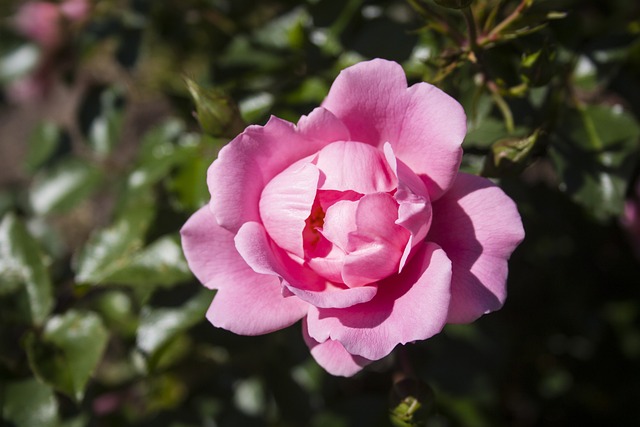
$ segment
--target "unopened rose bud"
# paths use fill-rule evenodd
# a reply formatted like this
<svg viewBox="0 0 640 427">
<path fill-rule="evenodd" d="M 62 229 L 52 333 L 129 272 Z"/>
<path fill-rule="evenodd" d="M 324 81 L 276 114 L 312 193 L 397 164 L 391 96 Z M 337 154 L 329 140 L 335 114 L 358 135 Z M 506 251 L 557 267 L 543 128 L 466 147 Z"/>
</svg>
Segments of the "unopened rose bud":
<svg viewBox="0 0 640 427">
<path fill-rule="evenodd" d="M 232 136 L 241 131 L 244 126 L 240 113 L 235 103 L 222 91 L 215 89 L 206 89 L 189 79 L 185 79 L 188 88 L 192 98 L 196 105 L 196 110 L 197 118 L 204 132 L 214 137 L 225 136 Z"/>
</svg>

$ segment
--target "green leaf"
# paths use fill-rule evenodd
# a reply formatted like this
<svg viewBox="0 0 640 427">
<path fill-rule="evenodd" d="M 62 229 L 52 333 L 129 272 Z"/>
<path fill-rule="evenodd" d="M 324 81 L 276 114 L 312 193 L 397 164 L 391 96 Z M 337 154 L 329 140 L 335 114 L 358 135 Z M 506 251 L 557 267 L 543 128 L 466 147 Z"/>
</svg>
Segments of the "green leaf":
<svg viewBox="0 0 640 427">
<path fill-rule="evenodd" d="M 103 90 L 99 98 L 100 112 L 92 121 L 89 126 L 88 133 L 88 142 L 98 157 L 103 158 L 110 154 L 119 141 L 122 125 L 123 116 L 120 91 L 114 88 Z"/>
<path fill-rule="evenodd" d="M 37 66 L 40 55 L 40 49 L 34 44 L 29 43 L 22 45 L 15 49 L 10 53 L 3 56 L 0 60 L 0 83 L 4 84 L 24 76 L 33 70 Z"/>
<path fill-rule="evenodd" d="M 87 382 L 101 359 L 108 340 L 108 334 L 99 316 L 94 313 L 71 310 L 64 314 L 50 318 L 39 339 L 33 332 L 26 337 L 25 343 L 28 359 L 33 372 L 43 381 L 69 396 L 78 402 L 82 400 Z"/>
<path fill-rule="evenodd" d="M 29 149 L 26 160 L 26 167 L 30 172 L 34 171 L 49 159 L 56 149 L 60 140 L 61 134 L 61 129 L 53 122 L 45 121 L 38 124 L 31 134 L 29 140 Z"/>
<path fill-rule="evenodd" d="M 179 308 L 159 308 L 153 309 L 145 308 L 142 313 L 136 341 L 137 348 L 146 356 L 148 367 L 153 369 L 171 341 L 184 332 L 204 319 L 205 313 L 212 300 L 212 291 L 202 290 L 201 292 Z"/>
<path fill-rule="evenodd" d="M 33 323 L 37 325 L 42 324 L 54 306 L 52 283 L 44 261 L 44 258 L 37 243 L 29 233 L 23 223 L 12 214 L 7 214 L 0 224 L 0 295 L 14 291 L 23 286 L 26 293 L 30 315 Z"/>
<path fill-rule="evenodd" d="M 189 280 L 192 276 L 181 248 L 178 235 L 162 237 L 143 249 L 130 256 L 127 263 L 107 276 L 102 280 L 115 284 L 142 285 L 153 285 L 168 286 Z"/>
<path fill-rule="evenodd" d="M 18 427 L 54 427 L 58 426 L 58 405 L 54 393 L 50 387 L 35 379 L 29 379 L 10 383 L 4 385 L 2 404 L 2 420 L 7 421 Z"/>
<path fill-rule="evenodd" d="M 549 153 L 561 177 L 560 188 L 597 218 L 601 220 L 621 214 L 628 185 L 637 161 L 638 139 L 640 135 L 640 128 L 632 116 L 618 108 L 603 106 L 590 106 L 577 110 L 572 110 L 563 121 L 563 125 L 558 134 L 552 141 Z"/>
<path fill-rule="evenodd" d="M 149 192 L 139 192 L 137 198 L 131 197 L 126 199 L 122 204 L 119 217 L 114 224 L 92 235 L 87 243 L 79 252 L 75 260 L 76 282 L 80 284 L 99 284 L 105 282 L 113 275 L 130 264 L 133 256 L 143 247 L 145 233 L 154 215 L 154 199 Z"/>
<path fill-rule="evenodd" d="M 529 159 L 530 154 L 537 142 L 540 134 L 540 130 L 537 130 L 529 136 L 523 138 L 513 137 L 501 139 L 492 145 L 490 154 L 486 159 L 483 176 L 492 177 L 497 177 L 520 172 L 526 165 Z"/>
<path fill-rule="evenodd" d="M 40 215 L 65 212 L 71 209 L 91 195 L 101 182 L 102 175 L 100 171 L 87 163 L 77 159 L 65 159 L 50 170 L 44 171 L 36 176 L 32 185 L 29 197 L 31 205 L 36 213 Z"/>
<path fill-rule="evenodd" d="M 503 120 L 499 120 L 488 116 L 487 118 L 483 119 L 479 125 L 469 130 L 464 140 L 463 148 L 467 149 L 470 148 L 489 148 L 492 144 L 508 135 L 508 133 Z"/>
<path fill-rule="evenodd" d="M 194 149 L 190 155 L 178 166 L 170 181 L 168 186 L 170 191 L 175 195 L 176 201 L 182 209 L 189 212 L 193 212 L 202 206 L 209 200 L 210 196 L 206 182 L 207 171 L 215 155 L 212 149 L 211 154 L 207 156 L 206 150 L 201 150 Z M 212 140 L 208 137 L 204 136 L 200 145 L 211 145 Z"/>
</svg>

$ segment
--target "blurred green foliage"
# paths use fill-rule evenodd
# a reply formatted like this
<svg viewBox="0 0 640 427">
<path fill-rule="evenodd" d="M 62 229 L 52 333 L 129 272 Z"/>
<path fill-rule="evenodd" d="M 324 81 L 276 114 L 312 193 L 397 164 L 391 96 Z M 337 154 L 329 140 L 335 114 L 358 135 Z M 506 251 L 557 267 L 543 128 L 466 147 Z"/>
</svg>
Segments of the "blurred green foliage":
<svg viewBox="0 0 640 427">
<path fill-rule="evenodd" d="M 0 422 L 14 426 L 361 426 L 424 425 L 433 427 L 639 425 L 636 378 L 640 375 L 640 263 L 618 221 L 638 179 L 640 96 L 640 3 L 622 0 L 490 0 L 486 1 L 378 0 L 102 0 L 91 2 L 88 16 L 79 22 L 60 21 L 61 44 L 46 49 L 16 31 L 12 18 L 22 3 L 8 0 L 0 4 L 0 351 Z M 517 201 L 528 235 L 510 262 L 509 297 L 505 308 L 470 325 L 450 325 L 434 339 L 408 346 L 350 379 L 330 377 L 311 359 L 297 326 L 262 337 L 240 337 L 209 326 L 204 315 L 214 293 L 202 288 L 188 270 L 176 233 L 191 213 L 207 202 L 206 171 L 218 150 L 248 123 L 265 123 L 271 113 L 294 122 L 321 102 L 338 72 L 346 66 L 376 56 L 401 62 L 411 83 L 425 80 L 441 87 L 462 103 L 469 119 L 462 169 L 494 178 Z"/>
</svg>

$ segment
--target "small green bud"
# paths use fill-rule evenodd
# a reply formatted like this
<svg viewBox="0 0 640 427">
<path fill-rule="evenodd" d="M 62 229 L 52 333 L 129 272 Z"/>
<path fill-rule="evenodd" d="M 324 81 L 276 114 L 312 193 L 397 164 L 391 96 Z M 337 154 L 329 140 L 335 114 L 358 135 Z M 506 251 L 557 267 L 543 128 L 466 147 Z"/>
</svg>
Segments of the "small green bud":
<svg viewBox="0 0 640 427">
<path fill-rule="evenodd" d="M 196 105 L 196 115 L 201 127 L 206 134 L 215 137 L 231 137 L 236 135 L 244 129 L 245 125 L 242 119 L 238 108 L 231 98 L 222 91 L 214 88 L 206 89 L 200 86 L 192 80 L 185 78 L 187 86 L 193 100 Z"/>
<path fill-rule="evenodd" d="M 524 138 L 510 137 L 499 140 L 492 145 L 491 150 L 485 161 L 483 176 L 496 177 L 512 173 L 516 173 L 523 169 L 533 148 L 538 140 L 541 130 L 537 130 L 532 134 Z"/>
<path fill-rule="evenodd" d="M 462 9 L 469 6 L 474 1 L 472 0 L 434 0 L 436 4 L 437 4 L 443 7 L 454 9 Z"/>
<path fill-rule="evenodd" d="M 429 386 L 419 380 L 411 378 L 406 378 L 394 384 L 390 394 L 390 420 L 395 427 L 418 427 L 425 426 L 429 416 L 433 412 L 435 397 L 433 392 Z"/>
</svg>

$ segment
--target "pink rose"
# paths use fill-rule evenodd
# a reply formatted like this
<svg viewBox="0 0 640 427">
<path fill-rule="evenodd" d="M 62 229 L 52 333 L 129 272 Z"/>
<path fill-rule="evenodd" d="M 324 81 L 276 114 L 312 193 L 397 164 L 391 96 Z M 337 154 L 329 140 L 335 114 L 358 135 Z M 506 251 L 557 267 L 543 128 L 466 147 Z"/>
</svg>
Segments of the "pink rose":
<svg viewBox="0 0 640 427">
<path fill-rule="evenodd" d="M 184 251 L 192 271 L 203 284 L 218 291 L 206 316 L 212 324 L 239 334 L 258 335 L 281 329 L 303 319 L 303 336 L 317 362 L 333 375 L 351 376 L 369 362 L 385 357 L 399 344 L 426 339 L 441 331 L 445 323 L 466 323 L 501 307 L 506 296 L 507 259 L 525 235 L 514 202 L 487 179 L 458 172 L 467 122 L 462 107 L 444 92 L 424 82 L 408 87 L 402 67 L 396 63 L 378 59 L 349 67 L 338 76 L 322 106 L 300 119 L 297 126 L 273 116 L 265 126 L 251 126 L 222 149 L 207 173 L 212 202 L 194 214 L 181 230 Z"/>
<path fill-rule="evenodd" d="M 60 14 L 58 6 L 53 3 L 41 1 L 34 1 L 23 4 L 18 11 L 14 18 L 14 23 L 17 31 L 26 37 L 34 41 L 46 49 L 51 49 L 57 47 L 61 41 L 60 26 Z"/>
<path fill-rule="evenodd" d="M 635 193 L 625 201 L 624 208 L 620 221 L 623 228 L 626 232 L 630 243 L 637 257 L 640 258 L 640 179 L 636 184 L 635 189 Z"/>
</svg>

